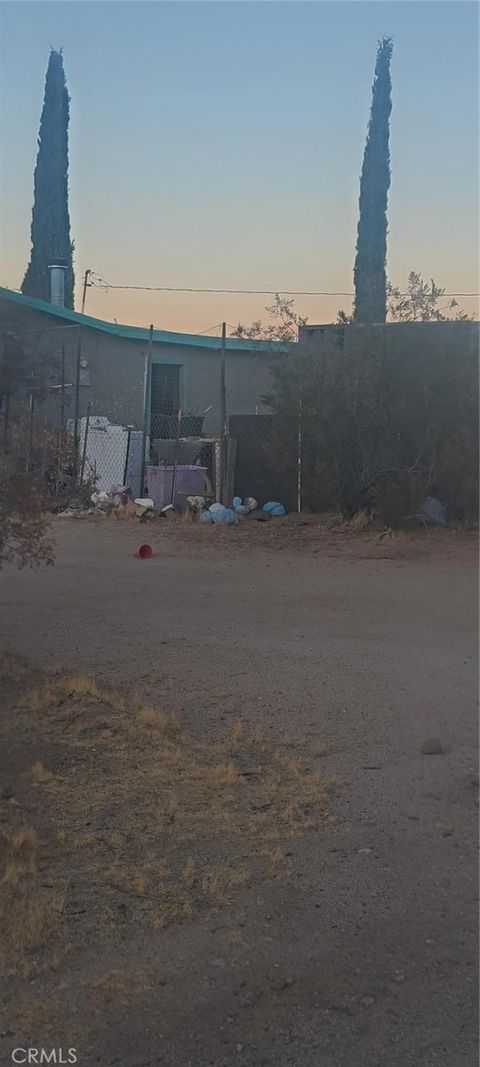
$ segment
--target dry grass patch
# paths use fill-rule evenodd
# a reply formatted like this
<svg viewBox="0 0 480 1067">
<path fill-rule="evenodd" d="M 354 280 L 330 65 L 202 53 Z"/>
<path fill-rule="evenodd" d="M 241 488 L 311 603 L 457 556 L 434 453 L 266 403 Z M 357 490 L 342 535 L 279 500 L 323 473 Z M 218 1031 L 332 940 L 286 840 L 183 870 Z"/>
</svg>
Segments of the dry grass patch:
<svg viewBox="0 0 480 1067">
<path fill-rule="evenodd" d="M 193 912 L 192 902 L 187 898 L 178 896 L 176 899 L 167 899 L 159 902 L 158 906 L 152 911 L 152 919 L 154 928 L 159 929 L 164 929 L 174 923 L 184 921 L 192 918 Z"/>
<path fill-rule="evenodd" d="M 266 741 L 260 728 L 252 734 L 238 721 L 225 741 L 217 743 L 198 742 L 179 727 L 173 718 L 132 696 L 115 693 L 83 675 L 55 675 L 30 688 L 25 702 L 45 734 L 61 750 L 62 776 L 55 776 L 55 789 L 44 790 L 43 801 L 48 807 L 48 838 L 42 841 L 42 883 L 52 886 L 66 885 L 71 871 L 75 871 L 73 899 L 64 907 L 64 895 L 37 885 L 37 845 L 33 834 L 4 842 L 9 869 L 6 881 L 14 927 L 23 926 L 19 957 L 55 937 L 55 944 L 78 940 L 78 914 L 87 939 L 120 935 L 125 923 L 159 928 L 190 919 L 211 907 L 227 905 L 241 889 L 248 889 L 253 871 L 263 864 L 265 874 L 271 878 L 288 869 L 281 845 L 325 820 L 328 784 L 298 759 L 285 758 Z M 38 762 L 29 773 L 37 784 L 47 785 L 51 772 Z M 36 883 L 27 894 L 22 880 L 28 876 Z M 76 746 L 81 746 L 81 758 L 76 756 Z"/>
<path fill-rule="evenodd" d="M 137 719 L 140 725 L 158 733 L 171 736 L 179 732 L 179 725 L 173 716 L 168 716 L 161 712 L 149 706 L 144 706 L 139 709 L 137 713 Z"/>
<path fill-rule="evenodd" d="M 30 769 L 30 776 L 34 783 L 40 785 L 48 785 L 53 783 L 55 779 L 53 773 L 48 770 L 41 761 L 36 761 Z"/>
<path fill-rule="evenodd" d="M 59 1044 L 67 1039 L 71 1045 L 74 1032 L 70 1019 L 66 1020 L 62 1007 L 58 1001 L 54 1001 L 50 998 L 46 999 L 35 998 L 20 1005 L 16 1003 L 9 1008 L 9 1017 L 4 1019 L 9 1029 L 14 1022 L 17 1029 L 23 1035 L 22 1040 L 33 1036 L 35 1045 L 39 1044 L 41 1040 L 53 1040 Z"/>
<path fill-rule="evenodd" d="M 138 995 L 151 989 L 151 984 L 145 972 L 132 970 L 113 970 L 84 983 L 85 987 L 108 1001 L 112 999 L 127 1002 L 132 995 Z"/>
<path fill-rule="evenodd" d="M 22 961 L 28 951 L 44 947 L 49 942 L 61 923 L 66 894 L 65 890 L 41 889 L 36 886 L 16 893 L 12 891 L 3 893 L 0 903 L 0 958 L 3 964 L 7 968 Z"/>
<path fill-rule="evenodd" d="M 280 848 L 276 848 L 276 849 L 267 854 L 268 866 L 269 873 L 270 873 L 274 876 L 278 876 L 287 872 L 290 868 L 290 864 L 287 858 L 281 850 Z"/>
<path fill-rule="evenodd" d="M 219 903 L 224 903 L 229 902 L 237 891 L 245 887 L 249 880 L 249 875 L 247 871 L 243 869 L 235 869 L 227 867 L 212 867 L 203 871 L 200 884 L 203 894 L 209 898 L 212 902 Z"/>
<path fill-rule="evenodd" d="M 47 713 L 51 714 L 67 703 L 75 703 L 92 701 L 97 702 L 118 711 L 126 711 L 127 705 L 124 696 L 115 690 L 99 686 L 94 679 L 82 674 L 71 675 L 61 674 L 51 678 L 42 684 L 31 688 L 26 695 L 26 705 L 31 712 L 38 714 Z"/>
<path fill-rule="evenodd" d="M 17 885 L 24 875 L 32 875 L 36 872 L 38 852 L 36 835 L 33 830 L 26 828 L 5 833 L 0 835 L 0 859 L 3 869 L 2 883 Z"/>
</svg>

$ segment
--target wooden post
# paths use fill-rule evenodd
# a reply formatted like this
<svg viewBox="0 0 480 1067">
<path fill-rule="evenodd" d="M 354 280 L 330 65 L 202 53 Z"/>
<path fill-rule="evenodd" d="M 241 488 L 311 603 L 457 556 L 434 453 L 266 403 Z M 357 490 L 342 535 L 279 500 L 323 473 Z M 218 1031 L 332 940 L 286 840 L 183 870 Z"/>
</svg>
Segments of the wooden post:
<svg viewBox="0 0 480 1067">
<path fill-rule="evenodd" d="M 92 272 L 89 268 L 85 272 L 84 277 L 83 288 L 82 301 L 81 312 L 83 315 L 85 310 L 86 294 L 86 289 L 91 283 L 88 282 L 88 278 Z"/>
</svg>

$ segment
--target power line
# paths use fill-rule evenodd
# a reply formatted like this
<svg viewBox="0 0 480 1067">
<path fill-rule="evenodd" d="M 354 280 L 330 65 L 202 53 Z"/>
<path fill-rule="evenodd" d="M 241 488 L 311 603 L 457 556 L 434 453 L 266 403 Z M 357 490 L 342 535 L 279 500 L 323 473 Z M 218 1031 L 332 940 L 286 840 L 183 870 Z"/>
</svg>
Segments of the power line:
<svg viewBox="0 0 480 1067">
<path fill-rule="evenodd" d="M 208 328 L 204 330 L 200 331 L 198 335 L 203 335 L 209 333 L 210 333 L 214 330 L 220 329 L 221 331 L 222 323 L 217 323 L 219 324 L 215 324 Z"/>
<path fill-rule="evenodd" d="M 126 285 L 109 283 L 100 276 L 94 275 L 98 280 L 91 283 L 94 287 L 117 290 L 130 290 L 156 292 L 189 293 L 224 295 L 257 295 L 276 296 L 277 294 L 287 296 L 330 297 L 347 297 L 352 298 L 356 295 L 352 292 L 330 291 L 293 291 L 280 288 L 265 290 L 240 289 L 204 288 L 160 286 Z M 442 296 L 453 298 L 478 298 L 480 293 L 443 293 Z M 399 296 L 408 296 L 409 292 L 400 292 Z"/>
</svg>

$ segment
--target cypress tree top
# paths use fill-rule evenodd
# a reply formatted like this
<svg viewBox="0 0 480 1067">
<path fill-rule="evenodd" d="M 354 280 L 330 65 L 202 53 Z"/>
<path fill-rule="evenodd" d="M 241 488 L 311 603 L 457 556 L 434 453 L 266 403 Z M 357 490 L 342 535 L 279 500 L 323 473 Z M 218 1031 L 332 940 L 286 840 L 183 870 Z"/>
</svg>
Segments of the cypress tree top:
<svg viewBox="0 0 480 1067">
<path fill-rule="evenodd" d="M 70 225 L 68 205 L 68 147 L 69 99 L 64 70 L 62 52 L 51 50 L 46 77 L 44 100 L 38 142 L 38 151 L 34 177 L 34 199 L 31 229 L 31 257 L 22 285 L 22 292 L 27 295 L 50 301 L 50 273 L 47 267 L 59 257 L 68 263 L 65 278 L 65 307 L 73 308 L 74 279 L 72 258 L 73 246 L 70 236 Z"/>
<path fill-rule="evenodd" d="M 361 175 L 359 207 L 360 211 L 357 234 L 357 251 L 354 270 L 355 296 L 354 321 L 360 323 L 383 323 L 386 319 L 386 270 L 388 193 L 390 182 L 389 125 L 392 104 L 390 67 L 393 45 L 391 38 L 384 38 L 379 45 L 377 53 L 370 119 Z"/>
</svg>

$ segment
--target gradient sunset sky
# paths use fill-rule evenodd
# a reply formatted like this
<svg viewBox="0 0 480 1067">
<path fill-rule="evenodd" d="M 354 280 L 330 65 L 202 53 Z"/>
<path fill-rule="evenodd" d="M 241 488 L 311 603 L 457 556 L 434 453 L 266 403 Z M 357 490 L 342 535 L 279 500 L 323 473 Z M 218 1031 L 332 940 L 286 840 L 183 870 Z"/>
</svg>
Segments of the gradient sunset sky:
<svg viewBox="0 0 480 1067">
<path fill-rule="evenodd" d="M 120 3 L 112 2 L 2 3 L 0 20 L 1 166 L 0 209 L 1 241 L 0 284 L 19 289 L 28 258 L 36 144 L 50 46 L 62 47 L 71 102 L 70 141 L 70 208 L 79 308 L 82 273 L 88 266 L 112 283 L 203 287 L 351 291 L 360 172 L 368 121 L 377 41 L 382 35 L 394 36 L 388 270 L 391 280 L 404 289 L 409 269 L 418 270 L 453 292 L 478 292 L 478 8 L 474 2 L 233 2 Z M 224 319 L 233 324 L 264 317 L 268 297 L 139 293 L 88 289 L 86 313 L 112 320 L 197 333 Z M 296 298 L 296 308 L 312 322 L 332 322 L 339 307 L 350 308 L 349 298 Z M 479 301 L 461 299 L 462 306 L 477 315 Z"/>
</svg>

